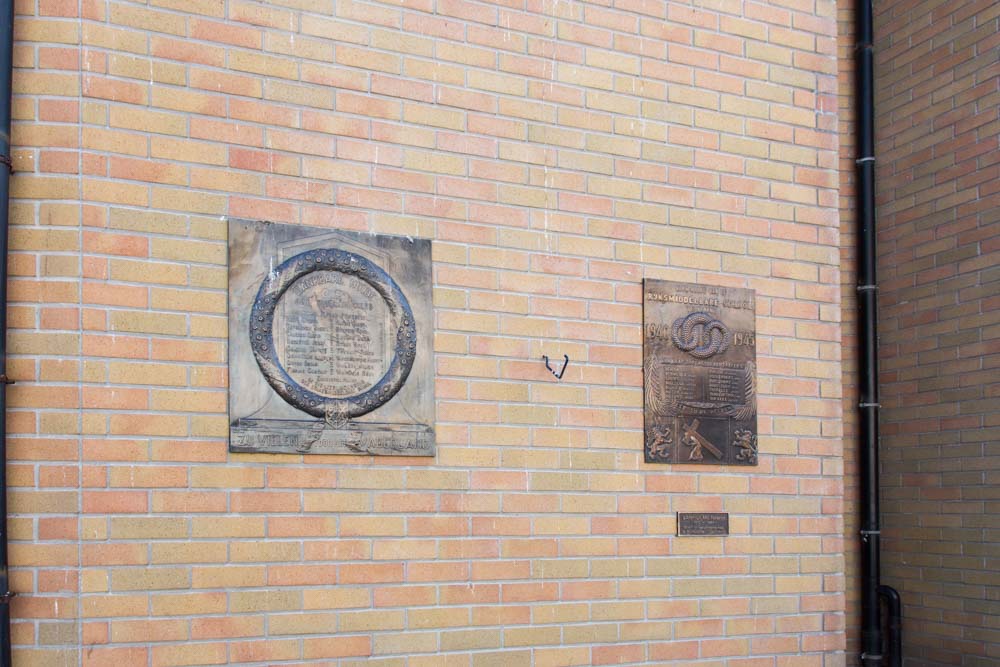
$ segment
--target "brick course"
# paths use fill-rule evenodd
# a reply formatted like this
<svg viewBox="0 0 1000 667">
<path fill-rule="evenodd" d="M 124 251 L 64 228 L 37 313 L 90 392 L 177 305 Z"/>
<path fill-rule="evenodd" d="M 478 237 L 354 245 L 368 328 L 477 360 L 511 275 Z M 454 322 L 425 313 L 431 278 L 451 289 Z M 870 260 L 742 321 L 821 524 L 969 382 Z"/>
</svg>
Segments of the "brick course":
<svg viewBox="0 0 1000 667">
<path fill-rule="evenodd" d="M 831 2 L 702 8 L 661 1 L 484 3 L 447 0 L 406 2 L 123 2 L 17 2 L 11 301 L 11 528 L 17 664 L 538 664 L 608 664 L 695 661 L 707 665 L 839 665 L 844 663 L 844 592 L 836 6 Z M 226 450 L 226 215 L 433 238 L 438 455 L 433 459 L 234 455 Z M 762 464 L 747 476 L 711 467 L 672 469 L 642 463 L 640 281 L 644 276 L 756 288 Z M 730 511 L 732 537 L 674 539 L 674 511 Z M 561 383 L 545 370 L 541 355 L 572 358 Z"/>
</svg>

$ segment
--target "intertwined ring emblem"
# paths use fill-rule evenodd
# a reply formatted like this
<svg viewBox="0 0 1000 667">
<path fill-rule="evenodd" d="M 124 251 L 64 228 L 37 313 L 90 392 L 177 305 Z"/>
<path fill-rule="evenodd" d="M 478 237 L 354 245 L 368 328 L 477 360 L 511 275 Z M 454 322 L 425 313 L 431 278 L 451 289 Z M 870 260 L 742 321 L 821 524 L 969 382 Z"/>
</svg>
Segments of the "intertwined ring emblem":
<svg viewBox="0 0 1000 667">
<path fill-rule="evenodd" d="M 680 349 L 699 359 L 709 358 L 726 350 L 731 342 L 731 334 L 728 328 L 724 323 L 705 312 L 693 312 L 674 321 L 672 329 L 672 341 Z"/>
</svg>

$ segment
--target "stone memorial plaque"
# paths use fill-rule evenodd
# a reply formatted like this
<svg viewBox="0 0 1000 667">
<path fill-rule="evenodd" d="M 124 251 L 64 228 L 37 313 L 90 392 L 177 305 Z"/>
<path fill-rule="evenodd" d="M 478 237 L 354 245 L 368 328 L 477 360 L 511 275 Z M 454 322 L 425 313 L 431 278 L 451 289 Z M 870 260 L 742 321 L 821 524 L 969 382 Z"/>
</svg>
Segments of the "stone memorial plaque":
<svg viewBox="0 0 1000 667">
<path fill-rule="evenodd" d="M 677 517 L 677 536 L 725 536 L 729 535 L 729 513 L 684 513 L 678 512 Z"/>
<path fill-rule="evenodd" d="M 239 452 L 396 455 L 425 456 L 434 455 L 434 412 L 431 241 L 256 221 L 229 220 L 229 289 L 230 451 Z"/>
<path fill-rule="evenodd" d="M 755 342 L 755 294 L 753 290 L 646 279 L 643 284 L 643 317 L 645 461 L 649 463 L 687 463 L 733 465 L 758 465 L 757 442 Z"/>
</svg>

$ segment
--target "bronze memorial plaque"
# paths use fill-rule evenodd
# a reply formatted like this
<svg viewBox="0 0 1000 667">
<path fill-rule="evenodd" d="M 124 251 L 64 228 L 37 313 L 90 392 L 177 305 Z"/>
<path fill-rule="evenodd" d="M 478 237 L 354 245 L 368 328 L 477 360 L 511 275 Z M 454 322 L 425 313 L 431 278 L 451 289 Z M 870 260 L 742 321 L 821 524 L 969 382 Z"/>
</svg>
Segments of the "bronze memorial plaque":
<svg viewBox="0 0 1000 667">
<path fill-rule="evenodd" d="M 359 233 L 255 221 L 229 220 L 229 287 L 230 451 L 246 452 L 430 456 L 435 453 L 434 412 L 431 246 L 430 240 Z"/>
<path fill-rule="evenodd" d="M 645 461 L 649 463 L 689 463 L 731 465 L 758 465 L 757 442 L 755 342 L 755 294 L 753 290 L 646 279 L 643 284 L 643 316 Z"/>
</svg>

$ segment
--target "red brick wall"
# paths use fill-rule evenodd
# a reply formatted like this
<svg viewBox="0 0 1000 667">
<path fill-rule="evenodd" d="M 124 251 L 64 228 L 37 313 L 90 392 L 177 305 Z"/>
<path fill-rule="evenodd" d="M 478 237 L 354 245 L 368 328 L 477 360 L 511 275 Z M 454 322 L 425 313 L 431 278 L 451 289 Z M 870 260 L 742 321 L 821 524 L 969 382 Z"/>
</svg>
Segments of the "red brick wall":
<svg viewBox="0 0 1000 667">
<path fill-rule="evenodd" d="M 997 362 L 1000 349 L 1000 218 L 1000 125 L 999 6 L 994 2 L 884 2 L 876 4 L 877 184 L 879 218 L 883 435 L 882 471 L 884 535 L 883 579 L 901 591 L 903 603 L 906 665 L 986 665 L 1000 662 L 1000 634 L 996 627 L 1000 590 L 999 563 L 1000 419 Z"/>
<path fill-rule="evenodd" d="M 753 3 L 707 9 L 666 1 L 479 3 L 445 0 L 400 3 L 153 0 L 149 3 L 18 1 L 11 271 L 11 525 L 16 655 L 18 665 L 197 664 L 555 665 L 694 661 L 707 665 L 839 665 L 844 661 L 843 491 L 836 20 L 834 3 Z M 434 238 L 438 454 L 433 460 L 229 455 L 226 446 L 226 215 Z M 753 473 L 707 467 L 669 468 L 642 464 L 640 281 L 643 276 L 756 288 L 762 464 Z M 730 511 L 732 537 L 673 539 L 675 511 Z M 541 354 L 572 359 L 561 383 L 544 370 Z"/>
</svg>

